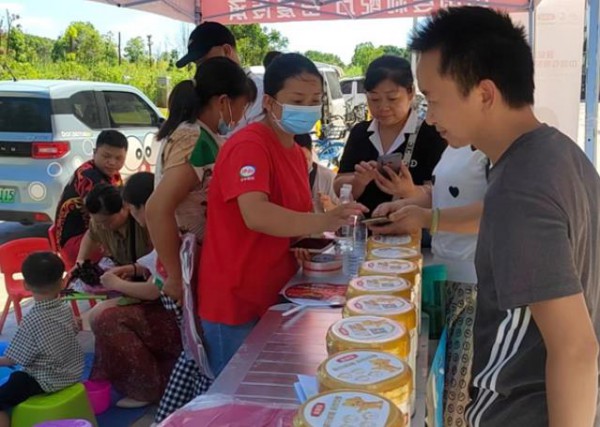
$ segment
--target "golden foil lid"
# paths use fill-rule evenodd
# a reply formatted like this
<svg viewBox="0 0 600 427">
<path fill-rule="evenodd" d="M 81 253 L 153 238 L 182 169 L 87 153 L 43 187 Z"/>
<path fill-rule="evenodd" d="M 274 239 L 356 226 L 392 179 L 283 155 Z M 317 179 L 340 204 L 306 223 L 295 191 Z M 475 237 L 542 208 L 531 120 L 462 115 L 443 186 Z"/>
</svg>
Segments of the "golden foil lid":
<svg viewBox="0 0 600 427">
<path fill-rule="evenodd" d="M 393 247 L 384 247 L 374 248 L 369 251 L 367 256 L 367 260 L 386 259 L 402 259 L 414 262 L 418 265 L 420 270 L 422 267 L 423 257 L 419 250 L 411 248 L 395 246 Z"/>
<path fill-rule="evenodd" d="M 412 299 L 412 292 L 413 294 L 412 284 L 407 280 L 403 278 L 390 276 L 360 276 L 350 281 L 347 291 L 347 298 L 349 299 L 357 296 L 373 294 L 374 295 L 380 295 L 382 294 L 403 297 L 408 299 Z"/>
<path fill-rule="evenodd" d="M 399 297 L 384 295 L 364 295 L 348 300 L 343 310 L 343 317 L 367 315 L 385 317 L 396 321 L 403 325 L 409 330 L 416 328 L 416 309 L 414 304 L 409 300 Z"/>
<path fill-rule="evenodd" d="M 397 355 L 402 358 L 408 358 L 410 351 L 410 337 L 407 328 L 401 324 L 393 320 L 387 318 L 374 316 L 354 316 L 338 320 L 329 329 L 326 337 L 328 353 L 331 355 L 345 350 L 368 349 L 385 351 Z"/>
<path fill-rule="evenodd" d="M 368 248 L 371 249 L 379 247 L 395 247 L 399 246 L 402 247 L 406 247 L 416 249 L 420 249 L 420 239 L 415 236 L 409 235 L 375 235 L 370 237 L 367 243 Z"/>
<path fill-rule="evenodd" d="M 404 415 L 389 399 L 375 394 L 350 390 L 340 390 L 320 394 L 311 398 L 302 405 L 297 412 L 293 422 L 293 427 L 340 427 L 368 425 L 370 427 L 405 427 Z"/>
<path fill-rule="evenodd" d="M 399 259 L 378 259 L 364 262 L 360 267 L 359 276 L 376 275 L 387 275 L 408 278 L 414 286 L 414 280 L 418 272 L 418 267 L 416 263 L 410 261 Z"/>
<path fill-rule="evenodd" d="M 365 391 L 382 395 L 391 400 L 402 409 L 401 405 L 405 405 L 409 401 L 412 388 L 412 373 L 408 364 L 395 355 L 379 351 L 357 350 L 341 352 L 331 356 L 320 365 L 317 374 L 320 392 L 342 389 L 349 389 Z"/>
</svg>

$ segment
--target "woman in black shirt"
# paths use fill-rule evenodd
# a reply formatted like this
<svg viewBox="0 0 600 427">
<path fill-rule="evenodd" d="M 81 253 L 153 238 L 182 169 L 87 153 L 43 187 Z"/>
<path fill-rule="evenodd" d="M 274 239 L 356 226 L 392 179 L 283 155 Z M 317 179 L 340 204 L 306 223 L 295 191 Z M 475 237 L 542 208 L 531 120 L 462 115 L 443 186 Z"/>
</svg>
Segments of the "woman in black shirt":
<svg viewBox="0 0 600 427">
<path fill-rule="evenodd" d="M 342 156 L 338 175 L 335 181 L 336 193 L 345 182 L 352 184 L 354 198 L 372 211 L 380 204 L 392 200 L 393 195 L 376 181 L 377 158 L 386 154 L 399 153 L 403 154 L 403 160 L 408 164 L 415 184 L 420 185 L 431 180 L 432 172 L 446 146 L 445 142 L 434 128 L 419 118 L 417 110 L 414 105 L 415 89 L 410 63 L 403 58 L 389 55 L 385 55 L 373 61 L 368 67 L 364 83 L 370 112 L 373 117 L 373 121 L 366 121 L 356 124 L 350 134 Z"/>
</svg>

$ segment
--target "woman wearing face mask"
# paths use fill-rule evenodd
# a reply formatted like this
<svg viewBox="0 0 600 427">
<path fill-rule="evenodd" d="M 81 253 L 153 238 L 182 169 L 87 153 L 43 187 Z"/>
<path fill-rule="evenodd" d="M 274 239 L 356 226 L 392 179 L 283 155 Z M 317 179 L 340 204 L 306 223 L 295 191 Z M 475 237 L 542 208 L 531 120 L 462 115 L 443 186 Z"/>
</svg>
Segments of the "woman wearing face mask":
<svg viewBox="0 0 600 427">
<path fill-rule="evenodd" d="M 199 310 L 209 362 L 213 372 L 217 376 L 239 347 L 258 320 L 270 306 L 277 303 L 280 290 L 296 273 L 298 266 L 290 247 L 293 238 L 335 230 L 365 209 L 359 204 L 346 204 L 326 213 L 313 214 L 306 162 L 301 149 L 294 141 L 294 135 L 309 133 L 321 115 L 322 77 L 314 64 L 304 56 L 297 54 L 284 54 L 275 59 L 267 69 L 264 78 L 265 96 L 263 102 L 265 117 L 262 122 L 252 124 L 234 134 L 219 153 L 209 191 L 207 228 L 202 252 L 198 296 Z"/>
<path fill-rule="evenodd" d="M 380 156 L 398 153 L 409 168 L 416 185 L 420 185 L 431 180 L 432 172 L 446 146 L 445 142 L 434 128 L 420 119 L 414 106 L 415 88 L 410 63 L 403 58 L 387 55 L 374 60 L 367 69 L 364 85 L 367 92 L 367 101 L 373 120 L 359 123 L 351 131 L 342 156 L 338 175 L 335 181 L 335 188 L 338 193 L 342 185 L 347 183 L 352 184 L 354 198 L 372 211 L 380 204 L 391 201 L 393 196 L 399 197 L 394 191 L 393 181 L 399 175 L 387 167 L 385 172 L 388 177 L 378 172 L 377 161 Z"/>
<path fill-rule="evenodd" d="M 203 237 L 206 212 L 207 190 L 217 152 L 225 140 L 221 136 L 226 135 L 243 116 L 245 109 L 253 99 L 252 83 L 239 65 L 224 57 L 214 57 L 199 64 L 192 84 L 182 82 L 172 97 L 174 113 L 180 110 L 180 120 L 175 130 L 168 134 L 174 123 L 166 122 L 160 132 L 165 133 L 157 165 L 157 187 L 147 204 L 147 220 L 150 234 L 167 277 L 163 292 L 177 302 L 181 302 L 182 294 L 179 252 L 181 231 L 195 233 L 200 244 Z"/>
</svg>

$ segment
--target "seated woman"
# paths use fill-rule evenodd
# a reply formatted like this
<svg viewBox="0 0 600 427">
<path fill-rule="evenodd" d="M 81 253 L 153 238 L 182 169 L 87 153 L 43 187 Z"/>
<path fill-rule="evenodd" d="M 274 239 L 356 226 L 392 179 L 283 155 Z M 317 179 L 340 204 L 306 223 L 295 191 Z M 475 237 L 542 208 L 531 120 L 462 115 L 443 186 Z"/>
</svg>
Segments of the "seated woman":
<svg viewBox="0 0 600 427">
<path fill-rule="evenodd" d="M 153 249 L 147 229 L 135 220 L 129 205 L 124 203 L 119 189 L 109 184 L 101 183 L 94 187 L 85 200 L 85 206 L 91 217 L 90 225 L 82 240 L 76 263 L 82 263 L 98 250 L 102 250 L 105 256 L 111 258 L 116 264 L 121 266 L 135 263 L 137 259 L 149 253 Z"/>
<path fill-rule="evenodd" d="M 348 138 L 340 163 L 339 173 L 334 183 L 337 193 L 343 184 L 351 184 L 354 198 L 372 211 L 382 203 L 391 201 L 393 195 L 389 180 L 377 180 L 377 161 L 380 156 L 391 154 L 399 154 L 408 166 L 416 185 L 420 185 L 432 179 L 432 173 L 446 146 L 445 142 L 433 126 L 428 125 L 418 114 L 414 101 L 415 95 L 414 81 L 410 63 L 403 58 L 386 55 L 374 60 L 367 69 L 364 85 L 367 92 L 367 103 L 374 120 L 361 122 L 354 126 Z"/>
<path fill-rule="evenodd" d="M 97 313 L 91 326 L 95 337 L 95 358 L 91 378 L 108 380 L 116 390 L 126 397 L 117 402 L 117 406 L 125 408 L 135 408 L 158 402 L 164 391 L 171 372 L 181 351 L 181 339 L 174 313 L 165 309 L 160 300 L 160 291 L 152 278 L 145 282 L 135 282 L 129 281 L 136 273 L 134 267 L 128 271 L 124 268 L 119 271 L 121 278 L 113 272 L 107 272 L 101 278 L 102 284 L 108 289 L 120 292 L 128 298 L 118 298 L 102 302 L 91 310 L 96 311 L 97 307 L 101 307 L 101 312 Z M 130 177 L 125 186 L 123 198 L 131 214 L 141 226 L 145 226 L 145 203 L 154 189 L 154 174 L 147 172 L 140 172 Z"/>
<path fill-rule="evenodd" d="M 264 78 L 265 97 L 263 101 L 266 117 L 260 122 L 252 124 L 236 132 L 219 151 L 208 193 L 208 210 L 206 230 L 202 251 L 198 288 L 198 306 L 210 366 L 214 374 L 218 375 L 268 308 L 278 302 L 280 291 L 296 272 L 298 265 L 290 248 L 294 238 L 335 230 L 363 211 L 363 207 L 355 203 L 345 204 L 325 213 L 315 214 L 313 210 L 306 160 L 301 148 L 294 142 L 294 135 L 309 133 L 320 117 L 323 79 L 313 62 L 300 54 L 283 54 L 275 59 L 266 70 Z"/>
<path fill-rule="evenodd" d="M 85 205 L 91 216 L 90 226 L 83 239 L 77 261 L 79 265 L 91 256 L 89 255 L 103 249 L 105 256 L 110 257 L 117 266 L 125 266 L 133 270 L 136 260 L 151 252 L 152 246 L 146 227 L 135 220 L 131 205 L 124 203 L 119 189 L 109 184 L 101 183 L 94 187 L 85 200 Z M 110 300 L 96 306 L 84 315 L 84 319 L 92 325 L 96 316 L 105 309 L 116 302 Z M 111 271 L 122 276 L 123 269 L 117 267 Z"/>
</svg>

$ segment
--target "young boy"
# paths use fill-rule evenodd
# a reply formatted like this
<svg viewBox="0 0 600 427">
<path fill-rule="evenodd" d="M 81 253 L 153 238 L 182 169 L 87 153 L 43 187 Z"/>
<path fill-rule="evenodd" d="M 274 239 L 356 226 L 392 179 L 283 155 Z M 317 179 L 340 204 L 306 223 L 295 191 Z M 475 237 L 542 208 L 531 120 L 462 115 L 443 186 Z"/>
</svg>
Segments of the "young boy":
<svg viewBox="0 0 600 427">
<path fill-rule="evenodd" d="M 76 169 L 72 178 L 64 189 L 59 202 L 55 220 L 56 228 L 56 234 L 63 258 L 69 266 L 75 263 L 83 237 L 89 226 L 90 216 L 84 205 L 84 200 L 92 189 L 99 183 L 107 183 L 119 187 L 124 185 L 119 171 L 124 165 L 127 154 L 128 144 L 127 138 L 122 133 L 115 130 L 104 130 L 98 135 L 94 152 L 92 159 L 84 163 Z M 94 254 L 94 260 L 99 260 L 101 253 Z"/>
<path fill-rule="evenodd" d="M 28 256 L 22 265 L 25 287 L 32 293 L 35 302 L 29 313 L 25 316 L 4 356 L 0 358 L 0 366 L 22 365 L 23 370 L 13 372 L 7 382 L 0 387 L 0 427 L 10 427 L 10 417 L 6 411 L 34 395 L 58 391 L 79 381 L 82 375 L 84 366 L 84 354 L 76 338 L 78 330 L 69 306 L 59 298 L 65 268 L 61 258 L 50 252 L 37 252 Z"/>
</svg>

